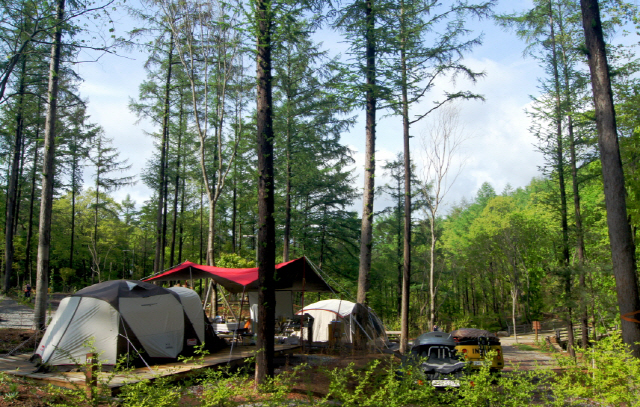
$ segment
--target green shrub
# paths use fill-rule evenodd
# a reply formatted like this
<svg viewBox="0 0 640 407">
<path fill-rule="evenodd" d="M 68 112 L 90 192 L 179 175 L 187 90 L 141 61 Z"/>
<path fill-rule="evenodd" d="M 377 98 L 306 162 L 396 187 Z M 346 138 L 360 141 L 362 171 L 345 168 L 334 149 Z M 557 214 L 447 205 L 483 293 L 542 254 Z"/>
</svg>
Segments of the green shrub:
<svg viewBox="0 0 640 407">
<path fill-rule="evenodd" d="M 633 357 L 628 346 L 623 343 L 619 333 L 615 334 L 596 343 L 593 347 L 586 350 L 582 359 L 576 360 L 567 356 L 562 356 L 558 358 L 559 365 L 564 369 L 564 373 L 558 375 L 552 385 L 555 406 L 576 405 L 584 405 L 586 399 L 591 403 L 607 406 L 640 406 L 640 360 Z"/>
<path fill-rule="evenodd" d="M 168 378 L 159 378 L 152 382 L 146 380 L 125 386 L 122 389 L 121 396 L 124 406 L 139 407 L 162 407 L 177 406 L 181 396 L 180 390 L 169 381 Z"/>
<path fill-rule="evenodd" d="M 358 406 L 375 407 L 435 406 L 440 404 L 443 398 L 448 398 L 447 394 L 443 392 L 438 394 L 432 386 L 427 382 L 419 369 L 412 366 L 400 369 L 399 365 L 392 363 L 385 367 L 380 367 L 380 360 L 375 360 L 361 370 L 357 370 L 352 363 L 345 368 L 337 368 L 327 372 L 331 380 L 329 392 L 322 405 L 331 405 L 337 401 L 342 407 L 354 407 Z"/>
<path fill-rule="evenodd" d="M 479 369 L 469 370 L 461 381 L 461 386 L 458 392 L 459 397 L 456 401 L 456 405 L 461 407 L 474 406 L 499 407 L 520 407 L 530 404 L 535 394 L 549 379 L 551 372 L 547 369 L 539 369 L 528 371 L 520 371 L 516 365 L 512 372 L 502 374 L 492 373 L 488 364 Z M 491 361 L 495 355 L 495 350 L 487 354 L 486 358 Z"/>
</svg>

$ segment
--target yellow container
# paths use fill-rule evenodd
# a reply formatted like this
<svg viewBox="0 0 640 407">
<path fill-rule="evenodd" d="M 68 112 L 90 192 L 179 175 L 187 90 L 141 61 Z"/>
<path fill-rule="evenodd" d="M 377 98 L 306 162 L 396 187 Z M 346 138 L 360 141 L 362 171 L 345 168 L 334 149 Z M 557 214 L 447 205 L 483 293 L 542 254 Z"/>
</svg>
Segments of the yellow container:
<svg viewBox="0 0 640 407">
<path fill-rule="evenodd" d="M 456 346 L 455 348 L 458 353 L 464 356 L 466 361 L 468 361 L 471 367 L 480 368 L 485 362 L 485 353 L 491 350 L 497 352 L 497 354 L 493 359 L 491 365 L 491 370 L 500 370 L 504 368 L 504 360 L 501 345 L 488 345 L 482 346 L 475 344 L 465 344 Z"/>
</svg>

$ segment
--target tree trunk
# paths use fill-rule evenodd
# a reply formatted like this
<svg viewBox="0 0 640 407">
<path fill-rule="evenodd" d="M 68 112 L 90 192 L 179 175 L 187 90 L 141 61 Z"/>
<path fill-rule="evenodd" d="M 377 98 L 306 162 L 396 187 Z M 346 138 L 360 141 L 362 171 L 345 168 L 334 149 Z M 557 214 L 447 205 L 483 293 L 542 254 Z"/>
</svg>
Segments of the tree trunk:
<svg viewBox="0 0 640 407">
<path fill-rule="evenodd" d="M 22 199 L 23 184 L 21 181 L 23 178 L 24 166 L 26 157 L 25 153 L 26 147 L 25 139 L 23 135 L 21 142 L 20 151 L 20 162 L 18 174 L 18 181 L 14 209 L 13 235 L 15 236 L 18 232 L 19 218 Z"/>
<path fill-rule="evenodd" d="M 602 167 L 607 220 L 619 310 L 622 315 L 640 310 L 640 300 L 635 260 L 635 249 L 627 216 L 624 178 L 617 135 L 615 112 L 599 9 L 597 0 L 581 0 L 581 7 L 594 99 L 600 156 Z M 632 348 L 634 356 L 640 358 L 640 324 L 622 318 L 621 324 L 623 341 Z"/>
<path fill-rule="evenodd" d="M 556 108 L 555 118 L 556 124 L 557 149 L 556 154 L 556 163 L 558 175 L 561 206 L 562 253 L 562 266 L 565 270 L 565 290 L 567 301 L 571 301 L 572 281 L 572 276 L 569 267 L 570 260 L 568 236 L 568 217 L 564 171 L 563 145 L 561 100 L 560 99 L 561 92 L 554 26 L 552 3 L 550 0 L 549 5 L 550 35 L 552 46 L 552 61 L 554 77 Z M 573 325 L 570 319 L 571 310 L 568 306 L 567 328 L 569 333 L 568 340 L 569 342 L 568 349 L 571 356 L 575 357 L 573 330 Z"/>
<path fill-rule="evenodd" d="M 181 205 L 180 212 L 179 236 L 178 260 L 180 264 L 183 260 L 182 254 L 183 252 L 183 240 L 184 242 L 183 236 L 184 222 L 185 200 L 185 192 L 186 188 L 185 179 L 185 174 L 183 174 L 182 183 Z"/>
<path fill-rule="evenodd" d="M 32 284 L 32 276 L 31 253 L 31 243 L 33 231 L 33 217 L 35 197 L 37 165 L 38 165 L 38 154 L 39 152 L 38 143 L 40 126 L 37 125 L 35 141 L 34 142 L 34 154 L 31 178 L 31 190 L 30 197 L 28 221 L 26 243 L 25 251 L 26 253 L 25 263 L 28 270 L 29 278 L 29 284 Z"/>
<path fill-rule="evenodd" d="M 77 187 L 76 172 L 78 171 L 79 163 L 79 158 L 76 150 L 72 159 L 71 190 L 71 217 L 70 240 L 69 263 L 69 268 L 74 269 L 74 260 L 73 258 L 74 254 L 75 234 L 75 230 L 76 212 L 75 214 Z M 76 144 L 73 148 L 77 148 Z M 76 140 L 74 138 L 74 145 Z"/>
<path fill-rule="evenodd" d="M 431 212 L 430 223 L 431 238 L 430 249 L 429 279 L 430 306 L 429 323 L 429 330 L 432 330 L 433 326 L 435 323 L 435 298 L 436 294 L 435 279 L 435 251 L 436 241 L 435 224 L 436 216 L 435 212 Z M 474 316 L 476 312 L 475 309 L 475 293 L 472 298 L 473 300 Z M 472 294 L 473 292 L 473 286 L 472 288 Z"/>
<path fill-rule="evenodd" d="M 162 199 L 164 204 L 163 211 L 162 223 L 161 246 L 161 256 L 160 263 L 163 270 L 166 266 L 166 261 L 165 261 L 167 242 L 167 227 L 168 205 L 168 186 L 169 182 L 168 169 L 168 157 L 165 160 L 164 179 L 161 184 L 164 185 L 163 192 L 163 197 Z M 168 156 L 169 143 L 169 137 L 167 133 L 166 144 L 164 148 Z"/>
<path fill-rule="evenodd" d="M 100 260 L 98 250 L 98 243 L 99 239 L 98 234 L 99 212 L 99 193 L 100 177 L 101 171 L 99 167 L 96 170 L 96 192 L 95 201 L 94 222 L 94 226 L 93 237 L 92 241 L 94 254 L 93 259 L 94 264 L 93 269 L 94 274 L 97 273 L 99 284 L 101 281 L 100 264 Z M 92 274 L 93 279 L 93 272 Z"/>
<path fill-rule="evenodd" d="M 174 43 L 173 30 L 170 35 L 170 45 L 168 59 L 168 66 L 165 86 L 164 109 L 161 146 L 160 171 L 158 175 L 159 184 L 158 189 L 158 203 L 156 221 L 156 241 L 154 263 L 154 273 L 160 272 L 163 268 L 163 257 L 162 252 L 164 251 L 162 233 L 163 235 L 163 222 L 164 196 L 166 177 L 165 178 L 166 147 L 169 129 L 168 131 L 170 108 L 170 90 L 172 66 L 172 62 Z"/>
<path fill-rule="evenodd" d="M 181 102 L 180 106 L 178 140 L 175 184 L 173 208 L 172 230 L 170 256 L 170 266 L 173 267 L 175 259 L 175 252 L 176 234 L 178 211 L 178 205 L 180 185 L 180 174 L 181 146 L 182 136 L 183 106 Z"/>
<path fill-rule="evenodd" d="M 237 167 L 235 161 L 234 163 L 233 185 L 232 192 L 232 253 L 240 252 L 236 250 L 238 240 L 237 227 L 237 211 L 238 213 L 237 206 Z"/>
<path fill-rule="evenodd" d="M 576 255 L 580 269 L 579 272 L 579 283 L 583 298 L 580 301 L 581 348 L 585 348 L 589 345 L 588 330 L 588 317 L 586 301 L 584 297 L 586 293 L 586 279 L 584 266 L 585 262 L 585 250 L 583 234 L 583 229 L 581 220 L 580 197 L 577 172 L 577 163 L 575 147 L 575 140 L 573 130 L 572 116 L 570 114 L 568 118 L 569 140 L 573 192 L 575 225 L 576 231 Z"/>
<path fill-rule="evenodd" d="M 570 86 L 569 76 L 568 59 L 566 55 L 566 49 L 563 45 L 562 49 L 564 82 L 566 103 L 569 109 L 567 118 L 568 124 L 568 128 L 572 184 L 572 188 L 574 205 L 574 217 L 576 233 L 576 255 L 579 267 L 579 283 L 583 297 L 580 301 L 581 344 L 584 349 L 589 345 L 588 331 L 588 318 L 587 305 L 584 296 L 586 292 L 585 271 L 584 266 L 586 257 L 585 252 L 584 237 L 581 216 L 580 199 L 575 141 L 572 116 L 573 114 L 573 104 Z M 562 18 L 559 22 L 561 35 L 565 35 Z"/>
<path fill-rule="evenodd" d="M 374 27 L 375 23 L 373 0 L 366 0 L 365 13 L 366 69 L 365 67 L 366 83 L 366 137 L 364 186 L 363 199 L 363 208 L 361 230 L 361 238 L 359 272 L 357 292 L 357 303 L 367 304 L 367 292 L 369 288 L 369 275 L 371 267 L 371 251 L 372 247 L 374 191 L 375 159 L 375 145 L 376 105 L 377 97 L 375 89 L 376 84 L 375 49 Z"/>
<path fill-rule="evenodd" d="M 21 155 L 24 121 L 23 115 L 26 71 L 26 57 L 23 57 L 19 88 L 18 92 L 19 96 L 17 107 L 15 136 L 9 186 L 7 193 L 6 207 L 5 232 L 5 276 L 3 289 L 6 293 L 9 290 L 11 282 L 13 262 L 14 250 L 13 240 L 14 236 L 14 217 L 17 204 L 16 199 L 18 183 L 20 159 Z"/>
<path fill-rule="evenodd" d="M 285 214 L 284 225 L 283 248 L 283 262 L 289 261 L 289 247 L 291 223 L 291 180 L 292 176 L 291 155 L 291 133 L 292 131 L 290 123 L 290 114 L 289 113 L 287 118 L 286 141 L 286 177 L 285 200 Z M 289 99 L 287 105 L 289 110 L 291 101 Z"/>
<path fill-rule="evenodd" d="M 200 217 L 199 240 L 199 264 L 203 264 L 203 229 L 204 231 L 203 222 L 203 214 L 204 208 L 203 203 L 204 195 L 203 186 L 201 183 L 200 188 Z"/>
<path fill-rule="evenodd" d="M 514 338 L 516 343 L 518 343 L 517 331 L 516 326 L 516 312 L 517 304 L 518 290 L 515 286 L 511 291 L 512 303 L 512 322 L 514 330 Z"/>
<path fill-rule="evenodd" d="M 215 216 L 216 202 L 213 197 L 209 196 L 209 227 L 208 232 L 207 257 L 207 264 L 210 266 L 215 266 L 214 238 L 216 233 L 215 228 Z M 213 316 L 218 315 L 218 287 L 217 283 L 212 280 L 212 289 L 211 296 L 212 312 Z"/>
<path fill-rule="evenodd" d="M 62 24 L 64 17 L 65 0 L 58 0 L 56 8 L 56 18 L 57 24 L 54 30 L 49 73 L 48 96 L 49 106 L 46 117 L 41 200 L 39 227 L 39 241 L 38 246 L 36 299 L 34 313 L 34 324 L 37 329 L 44 329 L 46 324 L 47 291 L 48 287 L 49 261 L 51 234 L 51 218 L 53 202 L 54 170 L 55 140 L 55 127 L 56 119 L 60 57 L 61 50 Z"/>
<path fill-rule="evenodd" d="M 274 202 L 273 132 L 272 109 L 271 43 L 272 17 L 271 4 L 265 0 L 256 0 L 257 38 L 257 135 L 258 177 L 258 245 L 257 250 L 259 283 L 258 306 L 257 346 L 255 382 L 257 386 L 265 383 L 268 377 L 273 377 L 274 371 L 274 345 L 275 293 L 274 289 L 275 267 L 275 239 Z"/>
<path fill-rule="evenodd" d="M 411 202 L 411 172 L 409 120 L 407 80 L 406 51 L 403 46 L 401 58 L 402 62 L 402 79 L 403 83 L 402 96 L 402 102 L 404 158 L 404 232 L 402 288 L 401 325 L 401 334 L 400 353 L 406 353 L 408 345 L 409 331 L 410 280 L 411 270 L 411 217 L 412 213 Z"/>
</svg>

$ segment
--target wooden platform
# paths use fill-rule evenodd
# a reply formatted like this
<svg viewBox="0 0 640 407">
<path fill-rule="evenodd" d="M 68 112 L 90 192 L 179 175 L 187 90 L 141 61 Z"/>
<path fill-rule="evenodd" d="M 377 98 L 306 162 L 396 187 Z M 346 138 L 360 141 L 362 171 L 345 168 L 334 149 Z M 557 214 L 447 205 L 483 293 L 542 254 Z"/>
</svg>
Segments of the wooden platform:
<svg viewBox="0 0 640 407">
<path fill-rule="evenodd" d="M 204 357 L 202 361 L 185 363 L 177 362 L 159 365 L 151 365 L 151 370 L 146 367 L 123 373 L 116 374 L 109 372 L 99 373 L 98 380 L 101 386 L 108 388 L 112 395 L 117 394 L 122 386 L 145 380 L 153 380 L 157 378 L 170 376 L 176 379 L 186 377 L 201 369 L 221 367 L 229 364 L 233 366 L 241 365 L 254 355 L 257 349 L 255 346 L 234 346 L 232 353 L 230 347 L 218 352 Z M 0 371 L 7 374 L 31 379 L 45 384 L 49 384 L 72 389 L 86 389 L 85 372 L 67 372 L 33 373 L 36 368 L 34 364 L 28 361 L 30 355 L 18 355 L 16 356 L 0 357 Z M 300 350 L 300 345 L 275 345 L 275 356 L 294 353 Z"/>
</svg>

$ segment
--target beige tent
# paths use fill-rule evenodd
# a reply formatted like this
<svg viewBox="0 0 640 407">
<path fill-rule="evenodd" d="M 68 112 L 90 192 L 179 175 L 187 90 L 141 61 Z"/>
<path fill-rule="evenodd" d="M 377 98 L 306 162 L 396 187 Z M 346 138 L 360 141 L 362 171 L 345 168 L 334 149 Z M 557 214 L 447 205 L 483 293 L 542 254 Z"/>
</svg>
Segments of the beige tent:
<svg viewBox="0 0 640 407">
<path fill-rule="evenodd" d="M 335 331 L 340 332 L 340 341 L 346 343 L 352 343 L 357 330 L 361 330 L 369 340 L 371 342 L 385 343 L 387 340 L 384 326 L 381 321 L 371 309 L 349 301 L 336 299 L 330 299 L 321 301 L 305 306 L 303 310 L 298 311 L 298 315 L 308 314 L 314 318 L 313 327 L 313 335 L 312 337 L 314 342 L 324 342 L 329 341 L 329 327 L 332 323 L 340 328 Z"/>
</svg>

